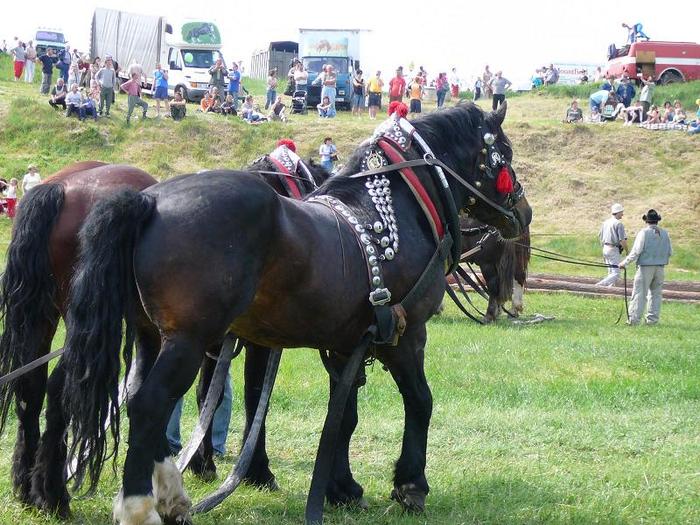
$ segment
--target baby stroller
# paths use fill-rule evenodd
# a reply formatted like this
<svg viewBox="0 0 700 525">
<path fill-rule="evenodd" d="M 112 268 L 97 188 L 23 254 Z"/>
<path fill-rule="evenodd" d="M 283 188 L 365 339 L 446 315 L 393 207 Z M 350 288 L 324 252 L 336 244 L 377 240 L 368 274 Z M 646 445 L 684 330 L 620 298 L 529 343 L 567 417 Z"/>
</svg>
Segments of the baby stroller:
<svg viewBox="0 0 700 525">
<path fill-rule="evenodd" d="M 304 90 L 295 90 L 292 96 L 292 103 L 291 114 L 307 114 L 307 92 Z"/>
</svg>

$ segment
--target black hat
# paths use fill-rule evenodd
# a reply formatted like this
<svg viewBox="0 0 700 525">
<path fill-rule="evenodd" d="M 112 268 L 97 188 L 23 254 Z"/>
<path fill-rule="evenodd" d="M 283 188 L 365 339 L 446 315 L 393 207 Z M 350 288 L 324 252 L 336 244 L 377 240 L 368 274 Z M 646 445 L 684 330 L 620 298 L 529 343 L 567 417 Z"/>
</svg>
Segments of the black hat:
<svg viewBox="0 0 700 525">
<path fill-rule="evenodd" d="M 662 218 L 655 209 L 650 209 L 642 218 L 645 222 L 650 223 L 658 223 L 661 219 Z"/>
</svg>

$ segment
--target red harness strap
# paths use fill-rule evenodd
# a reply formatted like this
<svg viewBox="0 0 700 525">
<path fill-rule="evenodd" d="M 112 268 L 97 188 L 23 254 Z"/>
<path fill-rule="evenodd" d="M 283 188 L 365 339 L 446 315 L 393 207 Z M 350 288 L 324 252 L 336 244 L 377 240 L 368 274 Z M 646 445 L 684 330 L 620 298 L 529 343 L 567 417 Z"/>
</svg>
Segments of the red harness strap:
<svg viewBox="0 0 700 525">
<path fill-rule="evenodd" d="M 405 168 L 400 170 L 401 175 L 411 190 L 419 204 L 424 212 L 437 243 L 444 237 L 444 227 L 436 208 L 425 188 L 415 173 L 412 168 Z M 399 151 L 387 140 L 381 139 L 377 143 L 392 163 L 396 163 L 403 162 L 405 159 Z"/>
<path fill-rule="evenodd" d="M 281 178 L 286 186 L 288 190 L 289 196 L 297 200 L 302 200 L 302 195 L 297 185 L 296 180 L 290 176 L 289 170 L 279 161 L 270 155 L 268 158 L 275 164 L 280 171 Z"/>
</svg>

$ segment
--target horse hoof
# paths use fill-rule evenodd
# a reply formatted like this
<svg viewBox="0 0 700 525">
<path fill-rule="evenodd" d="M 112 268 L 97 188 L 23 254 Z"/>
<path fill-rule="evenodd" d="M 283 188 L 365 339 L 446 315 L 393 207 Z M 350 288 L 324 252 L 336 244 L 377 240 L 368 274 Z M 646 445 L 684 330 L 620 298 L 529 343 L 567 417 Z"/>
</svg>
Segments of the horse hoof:
<svg viewBox="0 0 700 525">
<path fill-rule="evenodd" d="M 183 516 L 171 517 L 164 517 L 163 520 L 164 525 L 194 525 L 191 516 L 187 515 Z"/>
<path fill-rule="evenodd" d="M 405 511 L 416 513 L 422 513 L 425 508 L 425 500 L 427 494 L 416 485 L 412 483 L 407 483 L 393 489 L 391 495 L 391 499 L 395 500 L 403 507 Z"/>
</svg>

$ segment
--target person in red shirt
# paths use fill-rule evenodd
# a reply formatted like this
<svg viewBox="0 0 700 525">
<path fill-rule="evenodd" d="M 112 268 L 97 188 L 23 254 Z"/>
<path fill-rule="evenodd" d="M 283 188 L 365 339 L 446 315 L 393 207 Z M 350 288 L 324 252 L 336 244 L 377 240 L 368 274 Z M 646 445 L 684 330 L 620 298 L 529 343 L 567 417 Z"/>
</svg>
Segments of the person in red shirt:
<svg viewBox="0 0 700 525">
<path fill-rule="evenodd" d="M 403 77 L 402 69 L 397 69 L 395 77 L 390 80 L 389 85 L 389 94 L 390 102 L 395 101 L 401 102 L 406 88 L 406 83 Z"/>
</svg>

